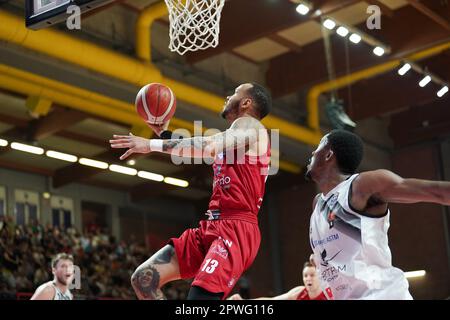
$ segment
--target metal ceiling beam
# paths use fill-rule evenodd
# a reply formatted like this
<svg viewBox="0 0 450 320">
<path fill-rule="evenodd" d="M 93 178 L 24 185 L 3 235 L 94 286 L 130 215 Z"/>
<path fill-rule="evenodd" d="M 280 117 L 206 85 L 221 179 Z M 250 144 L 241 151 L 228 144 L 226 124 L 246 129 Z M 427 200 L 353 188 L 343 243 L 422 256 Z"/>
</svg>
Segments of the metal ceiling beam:
<svg viewBox="0 0 450 320">
<path fill-rule="evenodd" d="M 429 18 L 437 24 L 443 28 L 448 31 L 450 31 L 450 24 L 448 20 L 447 20 L 431 9 L 426 5 L 418 0 L 407 0 L 410 5 Z"/>
<path fill-rule="evenodd" d="M 88 42 L 71 37 L 63 33 L 47 29 L 33 32 L 24 27 L 22 19 L 0 10 L 0 19 L 2 23 L 0 30 L 0 39 L 17 44 L 24 47 L 73 64 L 131 83 L 140 87 L 152 82 L 162 82 L 169 86 L 175 93 L 178 99 L 217 113 L 221 111 L 224 102 L 223 98 L 188 85 L 162 76 L 160 71 L 148 62 L 142 62 L 95 45 Z M 290 138 L 307 144 L 316 145 L 320 138 L 320 133 L 274 116 L 267 116 L 263 122 L 270 129 L 282 129 L 282 134 Z M 101 110 L 96 110 L 97 114 L 102 113 L 106 116 L 114 111 L 110 105 L 104 105 Z M 131 122 L 135 122 L 138 116 L 129 114 L 122 114 Z M 93 93 L 84 91 L 90 101 L 92 96 L 99 96 Z M 128 109 L 130 104 L 125 104 Z M 70 102 L 68 106 L 75 104 Z M 53 45 L 58 42 L 58 46 Z"/>
<path fill-rule="evenodd" d="M 315 18 L 311 15 L 307 16 L 302 16 L 295 11 L 296 4 L 289 1 L 278 1 L 274 2 L 268 1 L 242 0 L 234 0 L 226 3 L 223 10 L 221 20 L 221 29 L 219 41 L 219 45 L 215 48 L 189 53 L 186 55 L 188 63 L 195 63 L 221 53 L 229 51 L 239 46 L 276 33 L 280 31 L 296 25 L 300 23 L 309 21 Z M 360 0 L 325 0 L 320 1 L 314 1 L 314 10 L 321 10 L 322 14 L 328 14 L 359 2 Z"/>
<path fill-rule="evenodd" d="M 351 97 L 348 96 L 346 87 L 340 90 L 338 95 L 344 99 L 348 114 L 354 120 L 359 120 L 396 112 L 419 105 L 429 103 L 435 100 L 439 100 L 436 93 L 441 87 L 432 82 L 424 88 L 420 88 L 418 83 L 425 75 L 419 74 L 412 70 L 403 76 L 399 76 L 395 69 L 390 72 L 382 75 L 373 79 L 369 82 L 360 82 L 352 86 Z M 421 65 L 425 66 L 432 72 L 439 72 L 439 75 L 446 79 L 450 79 L 450 65 L 446 59 L 440 59 L 441 55 L 421 61 Z"/>
<path fill-rule="evenodd" d="M 383 74 L 400 66 L 403 60 L 404 59 L 395 59 L 366 69 L 355 72 L 332 81 L 328 81 L 311 88 L 307 96 L 307 106 L 308 110 L 317 110 L 319 102 L 318 100 L 320 95 L 326 92 L 344 87 L 345 86 L 352 84 L 364 79 L 368 79 L 377 75 Z M 450 48 L 450 41 L 443 44 L 424 50 L 415 53 L 404 58 L 405 60 L 412 61 L 416 61 L 440 54 Z"/>
<path fill-rule="evenodd" d="M 85 113 L 81 112 L 77 110 L 69 109 L 71 110 L 63 109 L 56 109 L 48 114 L 47 116 L 34 120 L 30 124 L 29 136 L 31 141 L 39 140 L 43 139 L 67 128 L 87 118 L 89 116 Z"/>
<path fill-rule="evenodd" d="M 347 68 L 345 40 L 335 35 L 330 38 L 333 50 L 333 58 L 337 76 L 341 76 L 361 70 L 393 58 L 403 58 L 410 54 L 446 41 L 450 39 L 449 33 L 438 27 L 411 7 L 405 7 L 396 11 L 396 19 L 384 19 L 382 30 L 365 31 L 370 35 L 385 42 L 391 46 L 392 54 L 388 56 L 378 57 L 371 52 L 371 48 L 362 43 L 356 45 L 349 43 L 349 65 Z M 270 60 L 268 70 L 266 74 L 266 80 L 275 97 L 281 96 L 304 89 L 309 86 L 328 80 L 324 47 L 322 39 L 303 47 L 300 55 L 292 52 L 284 54 Z M 414 20 L 414 24 L 398 24 L 398 21 L 408 21 L 409 19 Z M 358 26 L 362 30 L 366 29 L 365 23 Z"/>
<path fill-rule="evenodd" d="M 24 95 L 34 94 L 38 93 L 44 95 L 56 103 L 107 119 L 131 125 L 142 125 L 142 121 L 138 115 L 134 112 L 134 106 L 126 103 L 59 82 L 52 80 L 0 64 L 0 87 L 11 91 L 18 92 Z M 304 138 L 320 140 L 316 133 L 311 133 L 310 131 L 273 117 L 272 124 L 278 128 L 282 128 L 281 134 L 287 134 L 287 132 L 293 135 L 297 134 Z M 171 119 L 172 129 L 181 127 L 190 129 L 193 131 L 191 123 L 177 119 Z M 295 165 L 280 160 L 280 168 L 291 172 Z"/>
</svg>

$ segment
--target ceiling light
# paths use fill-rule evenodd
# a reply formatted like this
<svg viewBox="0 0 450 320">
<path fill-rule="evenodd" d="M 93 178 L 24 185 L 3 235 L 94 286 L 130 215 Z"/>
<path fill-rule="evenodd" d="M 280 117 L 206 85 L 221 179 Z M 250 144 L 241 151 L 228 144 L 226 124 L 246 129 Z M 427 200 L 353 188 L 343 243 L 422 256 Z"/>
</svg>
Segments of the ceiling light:
<svg viewBox="0 0 450 320">
<path fill-rule="evenodd" d="M 410 64 L 409 63 L 405 63 L 398 71 L 398 74 L 402 76 L 404 75 L 412 68 Z"/>
<path fill-rule="evenodd" d="M 119 173 L 133 176 L 137 174 L 137 170 L 136 169 L 123 166 L 113 164 L 109 166 L 109 170 L 115 172 Z"/>
<path fill-rule="evenodd" d="M 419 86 L 423 88 L 424 87 L 430 82 L 431 82 L 432 79 L 431 78 L 429 75 L 427 75 L 419 82 Z"/>
<path fill-rule="evenodd" d="M 3 139 L 0 139 L 0 146 L 2 147 L 6 147 L 8 145 L 8 141 Z"/>
<path fill-rule="evenodd" d="M 188 187 L 189 184 L 188 181 L 183 180 L 170 177 L 163 178 L 165 183 L 181 187 Z"/>
<path fill-rule="evenodd" d="M 138 174 L 138 176 L 142 178 L 151 180 L 161 182 L 164 180 L 164 176 L 150 172 L 144 171 L 139 171 Z"/>
<path fill-rule="evenodd" d="M 343 37 L 346 37 L 348 35 L 349 31 L 348 29 L 342 26 L 341 26 L 337 29 L 336 33 L 337 31 L 337 34 Z"/>
<path fill-rule="evenodd" d="M 51 150 L 47 150 L 46 154 L 48 157 L 57 159 L 70 162 L 75 162 L 79 159 L 76 156 L 64 153 Z"/>
<path fill-rule="evenodd" d="M 136 161 L 133 159 L 129 160 L 127 162 L 128 165 L 133 166 L 136 164 Z"/>
<path fill-rule="evenodd" d="M 349 40 L 354 43 L 357 44 L 362 40 L 362 37 L 358 34 L 354 33 L 350 36 Z"/>
<path fill-rule="evenodd" d="M 444 96 L 449 90 L 448 86 L 445 86 L 437 92 L 437 96 L 440 97 Z"/>
<path fill-rule="evenodd" d="M 83 165 L 97 168 L 102 169 L 106 169 L 108 168 L 108 164 L 104 162 L 91 159 L 85 158 L 80 158 L 79 161 L 79 163 Z"/>
<path fill-rule="evenodd" d="M 44 149 L 43 149 L 39 147 L 31 146 L 29 145 L 16 142 L 12 142 L 14 143 L 11 143 L 11 148 L 17 150 L 34 154 L 41 155 L 44 153 Z"/>
<path fill-rule="evenodd" d="M 373 53 L 378 56 L 380 56 L 380 57 L 384 55 L 385 51 L 382 47 L 378 46 L 374 48 Z"/>
<path fill-rule="evenodd" d="M 329 19 L 327 19 L 323 22 L 323 26 L 330 30 L 334 29 L 336 25 L 336 24 L 333 20 Z"/>
<path fill-rule="evenodd" d="M 422 277 L 426 275 L 426 271 L 424 270 L 420 270 L 416 271 L 404 272 L 406 278 L 413 278 Z"/>
<path fill-rule="evenodd" d="M 299 14 L 304 15 L 306 15 L 310 10 L 310 8 L 306 5 L 302 3 L 300 3 L 296 8 L 296 10 Z"/>
</svg>

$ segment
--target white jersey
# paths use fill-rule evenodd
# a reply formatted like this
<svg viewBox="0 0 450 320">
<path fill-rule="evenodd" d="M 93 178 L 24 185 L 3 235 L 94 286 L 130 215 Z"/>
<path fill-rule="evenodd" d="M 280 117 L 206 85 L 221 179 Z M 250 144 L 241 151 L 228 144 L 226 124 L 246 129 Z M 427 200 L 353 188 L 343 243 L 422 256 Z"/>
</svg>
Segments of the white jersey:
<svg viewBox="0 0 450 320">
<path fill-rule="evenodd" d="M 73 300 L 73 297 L 69 289 L 68 289 L 63 293 L 52 281 L 51 283 L 52 285 L 55 290 L 55 294 L 53 300 Z"/>
<path fill-rule="evenodd" d="M 310 243 L 314 253 L 314 258 L 319 271 L 319 275 L 323 289 L 330 288 L 335 299 L 377 299 L 384 300 L 395 299 L 413 299 L 408 290 L 408 282 L 403 272 L 399 269 L 392 266 L 390 250 L 388 246 L 389 209 L 383 217 L 371 217 L 351 208 L 349 201 L 350 192 L 352 183 L 358 175 L 356 174 L 342 182 L 325 195 L 321 194 L 318 199 L 310 220 Z"/>
</svg>

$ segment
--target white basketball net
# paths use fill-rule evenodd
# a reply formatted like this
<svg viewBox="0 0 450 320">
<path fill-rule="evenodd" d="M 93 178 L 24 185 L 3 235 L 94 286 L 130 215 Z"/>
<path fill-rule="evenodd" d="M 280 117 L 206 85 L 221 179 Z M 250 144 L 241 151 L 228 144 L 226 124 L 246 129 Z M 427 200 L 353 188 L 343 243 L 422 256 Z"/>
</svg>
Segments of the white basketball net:
<svg viewBox="0 0 450 320">
<path fill-rule="evenodd" d="M 181 56 L 188 51 L 192 51 L 203 50 L 212 47 L 216 47 L 219 42 L 220 22 L 221 12 L 224 6 L 225 0 L 165 0 L 169 12 L 170 28 L 170 40 L 169 49 L 173 52 L 178 52 Z"/>
</svg>

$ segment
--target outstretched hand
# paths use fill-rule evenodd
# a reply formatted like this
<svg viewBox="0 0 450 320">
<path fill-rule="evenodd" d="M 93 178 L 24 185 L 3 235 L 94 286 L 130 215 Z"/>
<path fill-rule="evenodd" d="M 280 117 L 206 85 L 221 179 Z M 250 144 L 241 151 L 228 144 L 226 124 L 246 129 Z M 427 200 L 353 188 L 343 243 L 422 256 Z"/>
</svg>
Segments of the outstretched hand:
<svg viewBox="0 0 450 320">
<path fill-rule="evenodd" d="M 150 147 L 149 140 L 141 137 L 135 136 L 131 133 L 127 136 L 121 135 L 113 135 L 113 139 L 109 141 L 112 148 L 129 148 L 120 158 L 121 161 L 127 158 L 131 155 L 135 153 L 150 153 L 151 151 Z"/>
</svg>

